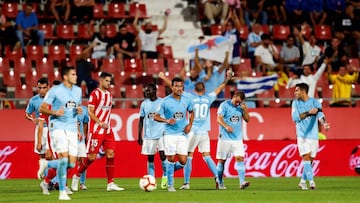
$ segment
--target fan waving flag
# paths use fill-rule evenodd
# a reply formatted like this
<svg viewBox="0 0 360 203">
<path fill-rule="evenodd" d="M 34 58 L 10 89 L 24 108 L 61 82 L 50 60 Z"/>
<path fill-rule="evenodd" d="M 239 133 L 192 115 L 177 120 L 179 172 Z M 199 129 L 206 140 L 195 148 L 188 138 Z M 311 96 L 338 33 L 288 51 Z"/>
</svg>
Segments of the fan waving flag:
<svg viewBox="0 0 360 203">
<path fill-rule="evenodd" d="M 191 54 L 194 54 L 196 49 L 200 50 L 199 51 L 199 57 L 202 58 L 216 61 L 222 63 L 224 60 L 226 51 L 227 52 L 229 52 L 228 61 L 231 61 L 232 59 L 233 42 L 230 41 L 230 39 L 222 36 L 215 36 L 210 38 L 203 43 L 199 43 L 188 47 L 187 52 Z"/>
<path fill-rule="evenodd" d="M 272 88 L 276 84 L 278 79 L 278 75 L 277 74 L 273 74 L 273 75 L 261 77 L 249 77 L 242 79 L 237 82 L 237 89 L 242 91 L 244 92 L 246 97 L 254 96 L 256 94 L 261 93 Z"/>
</svg>

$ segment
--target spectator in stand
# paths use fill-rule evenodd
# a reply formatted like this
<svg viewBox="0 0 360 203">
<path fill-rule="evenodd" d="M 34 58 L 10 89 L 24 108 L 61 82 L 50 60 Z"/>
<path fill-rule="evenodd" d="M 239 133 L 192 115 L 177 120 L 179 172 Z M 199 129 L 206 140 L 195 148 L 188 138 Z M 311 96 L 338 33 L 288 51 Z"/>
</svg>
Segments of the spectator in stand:
<svg viewBox="0 0 360 203">
<path fill-rule="evenodd" d="M 234 68 L 234 66 L 239 66 L 240 62 L 240 50 L 241 46 L 240 33 L 240 27 L 241 25 L 236 13 L 232 9 L 229 13 L 228 17 L 224 22 L 224 26 L 223 26 L 225 30 L 224 29 L 223 36 L 224 36 L 230 39 L 230 40 L 233 44 L 233 48 L 231 64 Z M 220 85 L 222 83 L 221 81 Z"/>
<path fill-rule="evenodd" d="M 272 12 L 275 16 L 275 24 L 282 24 L 286 22 L 287 20 L 287 18 L 285 10 L 283 3 L 283 1 L 275 0 L 266 0 L 265 6 L 268 11 Z"/>
<path fill-rule="evenodd" d="M 312 26 L 319 25 L 323 25 L 325 22 L 327 15 L 325 11 L 324 13 L 323 7 L 324 9 L 324 5 L 323 1 L 325 0 L 302 0 L 302 10 L 307 13 L 309 13 L 309 21 L 310 21 Z"/>
<path fill-rule="evenodd" d="M 287 41 L 286 46 L 283 46 L 280 53 L 280 61 L 284 68 L 287 74 L 289 71 L 293 72 L 298 75 L 302 74 L 302 70 L 298 70 L 299 61 L 300 57 L 300 52 L 298 48 L 294 44 L 295 40 L 295 36 L 291 34 L 287 37 Z"/>
<path fill-rule="evenodd" d="M 127 26 L 125 24 L 121 24 L 119 27 L 119 31 L 117 35 L 114 39 L 114 43 L 113 48 L 114 46 L 115 56 L 120 59 L 121 59 L 121 67 L 120 67 L 122 71 L 124 70 L 124 66 L 123 59 L 128 59 L 133 58 L 140 59 L 142 46 L 141 47 L 142 43 L 139 37 L 132 33 L 128 32 Z"/>
<path fill-rule="evenodd" d="M 33 5 L 29 3 L 27 3 L 24 11 L 20 11 L 17 16 L 16 19 L 16 28 L 17 26 L 16 35 L 17 37 L 20 42 L 22 49 L 24 55 L 26 55 L 25 43 L 24 42 L 24 36 L 29 37 L 33 40 L 37 41 L 39 46 L 43 46 L 44 44 L 44 34 L 42 31 L 38 30 L 38 19 L 36 15 L 32 10 L 33 10 Z"/>
<path fill-rule="evenodd" d="M 3 48 L 8 45 L 12 46 L 12 50 L 16 50 L 20 45 L 20 43 L 17 38 L 15 30 L 11 22 L 8 22 L 5 15 L 4 14 L 2 8 L 2 6 L 4 5 L 0 4 L 0 54 L 1 56 L 3 52 Z"/>
<path fill-rule="evenodd" d="M 316 45 L 316 39 L 313 33 L 311 34 L 310 35 L 308 41 L 305 41 L 305 40 L 302 34 L 302 30 L 300 31 L 295 27 L 293 31 L 294 35 L 299 39 L 302 46 L 303 57 L 302 66 L 312 64 L 315 68 L 317 67 L 317 63 L 320 57 L 321 51 L 320 47 Z M 302 29 L 304 28 L 302 25 Z"/>
<path fill-rule="evenodd" d="M 247 9 L 245 9 L 244 14 L 245 21 L 248 27 L 257 22 L 263 24 L 261 25 L 265 25 L 267 24 L 268 16 L 266 11 L 265 10 L 264 4 L 265 0 L 247 0 L 246 6 L 247 4 Z M 252 21 L 253 23 L 250 22 Z"/>
<path fill-rule="evenodd" d="M 332 70 L 333 71 L 338 72 L 340 68 L 340 64 L 342 63 L 346 63 L 347 59 L 343 46 L 340 46 L 341 40 L 337 37 L 333 37 L 331 42 L 331 46 L 327 47 L 325 51 L 325 58 L 329 60 L 329 65 Z"/>
<path fill-rule="evenodd" d="M 70 14 L 70 10 L 71 6 L 69 0 L 50 0 L 49 3 L 49 7 L 51 14 L 55 17 L 56 23 L 61 24 L 62 24 L 62 22 L 68 22 Z M 61 19 L 62 15 L 64 17 L 63 21 Z"/>
<path fill-rule="evenodd" d="M 8 100 L 6 99 L 7 97 L 7 88 L 5 87 L 0 87 L 0 110 L 5 109 L 15 109 L 15 105 L 13 101 L 12 100 Z"/>
<path fill-rule="evenodd" d="M 359 75 L 358 68 L 354 66 L 350 67 L 348 66 L 344 63 L 342 63 L 337 74 L 333 74 L 332 72 L 332 68 L 328 66 L 328 78 L 332 85 L 333 85 L 332 92 L 332 100 L 330 104 L 330 106 L 335 107 L 349 107 L 351 104 L 351 102 L 352 84 L 356 82 Z"/>
<path fill-rule="evenodd" d="M 275 60 L 279 60 L 279 54 L 277 49 L 272 42 L 270 35 L 266 34 L 261 34 L 262 44 L 257 47 L 256 48 L 254 53 L 257 65 L 259 66 L 260 71 L 262 71 L 263 75 L 267 75 L 267 71 L 282 71 L 282 67 L 281 64 L 275 63 Z"/>
<path fill-rule="evenodd" d="M 93 0 L 72 0 L 71 9 L 71 16 L 76 18 L 78 22 L 84 22 L 82 21 L 90 22 L 92 19 L 93 21 L 93 10 L 95 5 L 95 1 Z"/>
<path fill-rule="evenodd" d="M 251 60 L 251 67 L 254 68 L 255 66 L 255 58 L 254 54 L 256 47 L 257 47 L 262 44 L 261 37 L 262 33 L 263 34 L 261 25 L 259 23 L 255 23 L 252 27 L 252 31 L 249 34 L 247 40 L 247 46 L 248 50 L 247 55 Z"/>
<path fill-rule="evenodd" d="M 133 26 L 136 30 L 139 36 L 142 43 L 141 48 L 142 46 L 141 53 L 142 62 L 145 72 L 147 69 L 146 60 L 147 58 L 154 59 L 158 58 L 158 53 L 156 49 L 157 41 L 157 40 L 160 36 L 166 30 L 167 26 L 169 11 L 166 11 L 164 16 L 164 20 L 163 27 L 159 30 L 153 30 L 153 26 L 150 22 L 146 22 L 144 25 L 144 30 L 138 27 L 139 10 L 137 10 L 136 13 L 135 18 L 133 22 Z"/>
<path fill-rule="evenodd" d="M 304 16 L 302 9 L 301 1 L 291 0 L 285 0 L 285 9 L 287 17 L 288 23 L 290 25 L 296 25 L 301 24 L 305 21 Z"/>
<path fill-rule="evenodd" d="M 342 23 L 340 21 L 342 18 L 343 13 L 345 12 L 346 4 L 346 0 L 326 0 L 325 6 L 325 10 L 328 16 L 327 20 L 327 24 L 334 25 L 334 24 L 338 24 Z"/>
<path fill-rule="evenodd" d="M 204 14 L 210 23 L 211 24 L 215 24 L 217 19 L 220 18 L 220 24 L 224 24 L 223 23 L 227 16 L 229 7 L 228 3 L 224 0 L 202 0 L 202 4 L 204 4 Z"/>
<path fill-rule="evenodd" d="M 110 38 L 106 36 L 106 25 L 105 23 L 101 23 L 99 26 L 99 32 L 94 34 L 89 25 L 89 27 L 88 32 L 90 36 L 92 36 L 91 42 L 92 41 L 91 45 L 90 45 L 92 49 L 91 58 L 97 59 L 108 58 L 114 58 L 113 54 L 112 53 L 111 39 Z"/>
</svg>

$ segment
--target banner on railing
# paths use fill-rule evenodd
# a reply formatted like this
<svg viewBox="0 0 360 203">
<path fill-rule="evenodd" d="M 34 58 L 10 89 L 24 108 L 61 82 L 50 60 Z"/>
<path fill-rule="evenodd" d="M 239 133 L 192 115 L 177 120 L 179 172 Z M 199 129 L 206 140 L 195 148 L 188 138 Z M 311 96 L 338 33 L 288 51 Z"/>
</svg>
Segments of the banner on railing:
<svg viewBox="0 0 360 203">
<path fill-rule="evenodd" d="M 250 119 L 250 123 L 243 123 L 243 133 L 246 140 L 292 140 L 296 139 L 295 130 L 295 125 L 291 119 L 291 108 L 257 108 L 255 109 L 249 109 Z M 360 122 L 360 108 L 327 108 L 323 110 L 327 117 L 327 119 L 331 125 L 331 129 L 327 132 L 323 132 L 327 137 L 327 139 L 360 139 L 360 133 L 356 128 Z M 25 119 L 24 110 L 1 110 L 0 117 L 1 128 L 0 141 L 30 141 L 34 140 L 34 129 L 35 127 L 33 123 Z M 137 129 L 139 117 L 138 110 L 134 109 L 114 109 L 111 115 L 111 125 L 118 141 L 132 141 L 137 139 Z M 218 133 L 218 125 L 216 121 L 216 109 L 212 109 L 211 112 L 212 119 L 210 135 L 212 140 L 216 140 Z"/>
<path fill-rule="evenodd" d="M 297 177 L 301 176 L 302 170 L 302 161 L 298 153 L 297 146 L 294 141 L 270 141 L 249 141 L 245 142 L 246 150 L 245 167 L 246 165 L 246 176 L 251 177 Z M 316 176 L 360 176 L 360 139 L 356 140 L 331 140 L 321 141 L 317 158 L 313 161 L 313 169 Z M 36 172 L 38 168 L 38 155 L 33 154 L 33 143 L 29 141 L 27 142 L 0 142 L 0 179 L 19 178 L 36 178 Z M 147 173 L 147 158 L 140 154 L 140 146 L 135 141 L 119 141 L 117 145 L 115 162 L 116 170 L 115 177 L 139 177 Z M 194 153 L 192 177 L 211 177 L 213 176 L 199 153 Z M 94 162 L 88 170 L 87 177 L 106 177 L 105 166 L 105 157 Z M 235 169 L 235 160 L 232 158 L 226 161 L 224 173 L 225 177 L 234 177 L 238 175 Z M 155 169 L 157 178 L 161 176 L 161 164 L 157 155 L 155 161 Z M 217 141 L 211 141 L 211 155 L 215 160 L 216 145 Z M 174 174 L 178 177 L 182 177 L 182 170 Z"/>
</svg>

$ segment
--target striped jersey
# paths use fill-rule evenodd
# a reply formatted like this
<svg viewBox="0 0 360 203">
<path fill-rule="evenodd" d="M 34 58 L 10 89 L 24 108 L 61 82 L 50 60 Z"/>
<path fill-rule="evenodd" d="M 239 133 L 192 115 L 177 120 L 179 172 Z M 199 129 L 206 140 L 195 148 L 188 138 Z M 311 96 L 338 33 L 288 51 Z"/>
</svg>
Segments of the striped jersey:
<svg viewBox="0 0 360 203">
<path fill-rule="evenodd" d="M 94 107 L 94 112 L 96 116 L 100 121 L 108 124 L 109 128 L 107 129 L 101 128 L 97 123 L 92 120 L 90 120 L 89 125 L 89 133 L 100 134 L 108 134 L 111 132 L 110 123 L 110 117 L 112 105 L 112 96 L 110 92 L 106 90 L 104 91 L 98 88 L 91 92 L 89 100 L 88 107 Z"/>
</svg>

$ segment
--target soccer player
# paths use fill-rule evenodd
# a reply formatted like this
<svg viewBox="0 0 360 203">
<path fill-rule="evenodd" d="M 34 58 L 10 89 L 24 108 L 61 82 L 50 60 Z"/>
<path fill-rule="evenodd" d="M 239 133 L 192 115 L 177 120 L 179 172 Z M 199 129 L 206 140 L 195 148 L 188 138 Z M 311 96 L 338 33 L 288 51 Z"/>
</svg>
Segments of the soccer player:
<svg viewBox="0 0 360 203">
<path fill-rule="evenodd" d="M 219 182 L 219 189 L 227 189 L 224 185 L 223 177 L 224 165 L 226 159 L 230 157 L 231 153 L 235 156 L 235 167 L 238 173 L 239 181 L 240 185 L 240 189 L 244 189 L 250 185 L 251 182 L 245 181 L 245 166 L 244 161 L 245 151 L 243 143 L 242 124 L 242 120 L 249 122 L 249 118 L 250 119 L 245 101 L 245 96 L 244 92 L 238 91 L 232 96 L 231 100 L 227 100 L 220 104 L 217 114 L 217 121 L 219 125 L 220 130 L 220 134 L 218 140 L 216 157 L 218 161 L 217 167 Z"/>
<path fill-rule="evenodd" d="M 301 179 L 299 183 L 299 188 L 303 190 L 308 190 L 306 180 L 308 180 L 310 185 L 310 189 L 315 189 L 316 185 L 313 179 L 312 161 L 316 156 L 318 149 L 319 144 L 318 141 L 318 124 L 317 119 L 322 124 L 325 130 L 328 130 L 330 127 L 329 123 L 326 121 L 324 113 L 322 111 L 322 107 L 319 101 L 313 98 L 308 96 L 309 86 L 305 83 L 298 83 L 295 88 L 295 99 L 292 104 L 292 112 L 291 110 L 292 119 L 295 123 L 296 127 L 297 140 L 298 148 L 299 152 L 302 157 L 303 161 L 303 171 Z"/>
<path fill-rule="evenodd" d="M 41 125 L 43 125 L 41 129 L 41 133 L 38 133 L 39 129 L 39 108 L 45 96 L 49 89 L 48 79 L 43 77 L 38 80 L 37 85 L 37 95 L 33 96 L 29 101 L 25 111 L 25 117 L 36 125 L 35 130 L 35 137 L 34 142 L 35 140 L 34 151 L 35 153 L 39 154 L 39 169 L 41 164 L 42 165 L 45 160 L 46 141 L 48 130 L 46 123 L 41 123 Z M 41 175 L 37 174 L 38 179 L 41 179 Z"/>
<path fill-rule="evenodd" d="M 78 164 L 79 164 L 87 157 L 85 141 L 87 137 L 88 133 L 88 128 L 89 118 L 88 109 L 87 107 L 82 105 L 81 107 L 82 109 L 82 114 L 78 115 L 79 134 L 78 147 L 78 156 L 77 154 L 78 160 Z M 86 169 L 84 172 L 80 174 L 80 190 L 87 190 L 87 188 L 85 184 L 86 178 Z"/>
<path fill-rule="evenodd" d="M 165 123 L 164 140 L 165 154 L 167 158 L 168 163 L 167 164 L 168 188 L 168 192 L 175 192 L 174 183 L 174 171 L 183 168 L 186 163 L 187 157 L 187 146 L 186 135 L 190 132 L 193 122 L 194 118 L 194 114 L 191 102 L 191 98 L 186 96 L 182 94 L 184 86 L 184 83 L 182 79 L 176 77 L 172 79 L 172 94 L 164 98 L 159 110 L 155 116 L 154 120 Z M 178 162 L 175 163 L 175 157 L 177 154 Z M 187 120 L 187 112 L 189 116 Z"/>
<path fill-rule="evenodd" d="M 162 162 L 163 176 L 162 174 L 161 188 L 167 188 L 166 161 L 166 157 L 164 152 L 163 139 L 164 123 L 154 121 L 155 114 L 161 105 L 163 99 L 157 96 L 157 88 L 155 84 L 149 84 L 145 86 L 145 99 L 142 103 L 140 107 L 140 117 L 138 127 L 138 144 L 142 145 L 142 149 L 141 153 L 147 156 L 148 160 L 147 164 L 148 174 L 155 177 L 154 156 L 157 150 L 159 151 L 159 155 Z M 143 131 L 144 127 L 144 139 L 142 135 Z"/>
<path fill-rule="evenodd" d="M 59 200 L 71 200 L 66 191 L 66 185 L 67 169 L 75 167 L 77 152 L 77 140 L 78 136 L 77 115 L 82 113 L 82 109 L 80 106 L 82 100 L 81 96 L 82 96 L 81 88 L 75 85 L 77 80 L 76 71 L 74 67 L 62 67 L 61 72 L 63 81 L 62 84 L 52 87 L 46 95 L 43 102 L 40 107 L 40 112 L 44 114 L 50 115 L 49 128 L 54 143 L 56 143 L 55 148 L 55 152 L 57 153 L 58 157 L 57 163 L 57 172 L 59 179 Z M 48 167 L 48 163 L 46 161 L 45 164 L 40 167 L 39 173 L 42 174 L 44 170 Z M 49 107 L 51 104 L 51 110 Z"/>
<path fill-rule="evenodd" d="M 74 175 L 72 179 L 72 190 L 77 191 L 81 174 L 95 161 L 100 148 L 102 146 L 104 147 L 106 159 L 107 187 L 107 191 L 121 191 L 125 189 L 115 184 L 114 181 L 115 166 L 114 162 L 116 143 L 112 129 L 110 126 L 110 117 L 112 105 L 112 95 L 108 90 L 110 86 L 112 75 L 106 72 L 101 72 L 99 82 L 99 87 L 91 92 L 88 105 L 88 111 L 90 119 L 89 126 L 89 133 L 86 146 L 88 154 L 87 158 L 86 158 L 80 163 L 77 171 Z"/>
<path fill-rule="evenodd" d="M 208 135 L 208 131 L 210 130 L 210 107 L 212 103 L 216 100 L 217 96 L 225 87 L 228 81 L 231 80 L 232 75 L 232 71 L 228 71 L 226 80 L 211 93 L 205 94 L 205 83 L 201 82 L 196 83 L 195 88 L 195 93 L 192 97 L 193 108 L 194 114 L 194 120 L 193 125 L 187 139 L 188 145 L 188 155 L 186 164 L 184 168 L 184 184 L 179 189 L 190 189 L 190 177 L 192 169 L 192 161 L 194 152 L 196 147 L 198 147 L 198 151 L 202 154 L 204 160 L 211 171 L 214 175 L 216 184 L 216 188 L 218 188 L 218 175 L 215 163 L 214 162 L 210 155 L 210 139 Z"/>
</svg>

